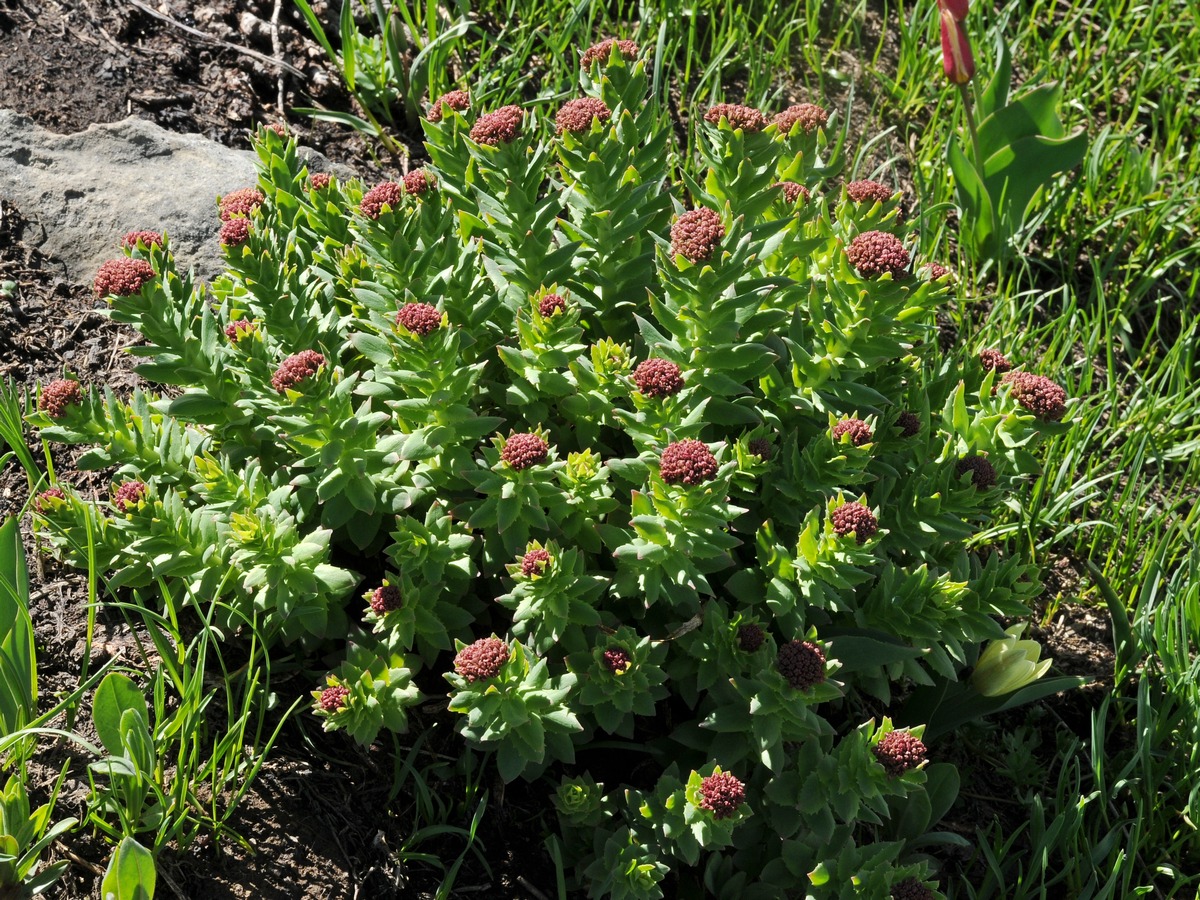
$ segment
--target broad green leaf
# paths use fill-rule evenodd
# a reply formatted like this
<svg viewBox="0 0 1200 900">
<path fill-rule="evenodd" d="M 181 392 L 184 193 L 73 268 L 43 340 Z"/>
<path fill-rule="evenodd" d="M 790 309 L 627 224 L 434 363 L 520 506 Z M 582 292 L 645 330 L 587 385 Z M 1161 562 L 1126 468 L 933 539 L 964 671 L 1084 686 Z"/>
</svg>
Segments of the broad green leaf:
<svg viewBox="0 0 1200 900">
<path fill-rule="evenodd" d="M 999 47 L 999 56 L 993 76 L 980 97 L 979 104 L 979 118 L 984 119 L 1006 105 L 1011 82 L 1011 53 L 1007 43 L 1002 36 L 998 39 Z"/>
<path fill-rule="evenodd" d="M 114 854 L 101 884 L 101 895 L 104 900 L 153 900 L 156 883 L 156 870 L 152 854 L 131 837 L 125 837 Z"/>
<path fill-rule="evenodd" d="M 978 134 L 983 155 L 986 160 L 1003 148 L 1024 138 L 1038 135 L 1056 140 L 1065 136 L 1065 130 L 1057 113 L 1063 90 L 1059 84 L 1048 84 L 1030 90 L 1012 103 L 996 111 L 979 124 Z"/>
<path fill-rule="evenodd" d="M 1000 243 L 996 230 L 996 221 L 993 203 L 984 184 L 975 168 L 963 153 L 957 141 L 951 140 L 948 146 L 948 160 L 955 178 L 955 185 L 960 208 L 960 225 L 961 233 L 975 255 L 995 257 L 999 251 Z"/>
<path fill-rule="evenodd" d="M 985 180 L 989 194 L 995 200 L 1002 198 L 1001 221 L 1006 223 L 1010 234 L 1018 233 L 1025 220 L 1027 209 L 1038 190 L 1044 186 L 1057 174 L 1070 170 L 1081 161 L 1086 151 L 1087 137 L 1083 131 L 1066 138 L 1054 139 L 1038 136 L 1024 138 L 1005 148 L 989 158 L 985 167 Z"/>
<path fill-rule="evenodd" d="M 122 717 L 127 710 L 132 710 L 139 714 L 148 729 L 150 719 L 144 695 L 131 679 L 119 672 L 111 672 L 97 687 L 93 700 L 93 719 L 97 733 L 106 750 L 113 755 L 122 755 L 125 751 L 121 729 Z"/>
</svg>

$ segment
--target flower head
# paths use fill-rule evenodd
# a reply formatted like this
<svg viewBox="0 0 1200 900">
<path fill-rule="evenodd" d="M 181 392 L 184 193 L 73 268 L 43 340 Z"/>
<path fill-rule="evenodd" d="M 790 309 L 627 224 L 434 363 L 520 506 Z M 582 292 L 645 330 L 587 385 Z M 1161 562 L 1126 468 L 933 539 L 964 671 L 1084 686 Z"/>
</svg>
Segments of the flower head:
<svg viewBox="0 0 1200 900">
<path fill-rule="evenodd" d="M 495 677 L 509 657 L 509 649 L 507 644 L 499 638 L 492 637 L 480 639 L 459 651 L 454 661 L 454 667 L 457 673 L 471 682 L 489 679 Z"/>
<path fill-rule="evenodd" d="M 921 427 L 921 419 L 916 413 L 906 410 L 901 412 L 897 418 L 895 425 L 901 429 L 901 438 L 909 438 L 919 434 Z"/>
<path fill-rule="evenodd" d="M 513 469 L 519 471 L 544 462 L 548 458 L 549 447 L 547 443 L 540 435 L 533 433 L 519 433 L 511 436 L 507 439 L 501 452 L 501 459 Z"/>
<path fill-rule="evenodd" d="M 699 485 L 714 478 L 718 470 L 717 461 L 705 443 L 694 439 L 685 439 L 669 444 L 663 451 L 660 458 L 660 472 L 664 481 L 669 484 Z"/>
<path fill-rule="evenodd" d="M 750 440 L 748 447 L 749 452 L 763 460 L 768 460 L 772 454 L 772 448 L 769 440 L 765 437 L 758 437 Z"/>
<path fill-rule="evenodd" d="M 946 267 L 936 262 L 929 262 L 924 265 L 921 270 L 926 274 L 929 280 L 936 281 L 950 274 L 950 270 Z"/>
<path fill-rule="evenodd" d="M 808 188 L 801 184 L 788 181 L 775 183 L 773 187 L 780 189 L 783 193 L 785 201 L 788 205 L 794 205 L 799 199 L 806 204 L 812 196 Z"/>
<path fill-rule="evenodd" d="M 593 63 L 599 62 L 603 66 L 608 64 L 614 45 L 621 56 L 628 60 L 635 60 L 639 52 L 638 44 L 630 40 L 607 39 L 596 44 L 587 49 L 581 56 L 581 68 L 590 69 Z"/>
<path fill-rule="evenodd" d="M 889 186 L 873 180 L 856 180 L 846 184 L 845 188 L 848 199 L 856 203 L 885 203 L 892 199 L 895 192 Z"/>
<path fill-rule="evenodd" d="M 991 641 L 981 654 L 971 677 L 971 685 L 985 697 L 997 697 L 1010 693 L 1033 682 L 1043 676 L 1053 663 L 1051 659 L 1040 660 L 1041 645 L 1033 639 L 1019 640 L 1027 623 L 1019 623 L 1006 629 L 1004 638 Z"/>
<path fill-rule="evenodd" d="M 478 143 L 493 146 L 513 141 L 518 135 L 524 114 L 520 107 L 513 105 L 507 105 L 493 112 L 480 116 L 471 129 L 469 135 L 471 139 Z"/>
<path fill-rule="evenodd" d="M 404 190 L 402 186 L 395 182 L 387 181 L 373 187 L 365 194 L 360 202 L 359 209 L 364 215 L 373 220 L 377 220 L 382 213 L 385 205 L 391 209 L 395 209 L 399 207 Z"/>
<path fill-rule="evenodd" d="M 266 131 L 269 131 L 286 140 L 289 136 L 289 132 L 286 123 L 282 122 L 271 122 L 263 126 Z"/>
<path fill-rule="evenodd" d="M 328 713 L 333 713 L 346 707 L 346 702 L 350 694 L 349 688 L 339 685 L 335 685 L 326 688 L 322 691 L 318 700 L 318 704 L 322 710 Z"/>
<path fill-rule="evenodd" d="M 787 135 L 798 122 L 805 133 L 811 133 L 825 126 L 828 122 L 829 114 L 825 109 L 817 105 L 809 103 L 803 103 L 791 106 L 779 113 L 773 118 L 773 122 L 781 132 Z"/>
<path fill-rule="evenodd" d="M 396 323 L 412 334 L 422 337 L 426 336 L 442 326 L 442 314 L 433 306 L 427 303 L 407 303 L 396 314 Z"/>
<path fill-rule="evenodd" d="M 135 248 L 139 242 L 147 247 L 156 246 L 162 246 L 163 242 L 163 237 L 160 233 L 152 231 L 141 230 L 137 231 L 132 231 L 124 235 L 121 242 L 122 248 Z"/>
<path fill-rule="evenodd" d="M 793 688 L 804 691 L 826 680 L 825 670 L 826 658 L 822 649 L 815 643 L 796 639 L 789 642 L 779 648 L 776 662 L 779 672 Z"/>
<path fill-rule="evenodd" d="M 265 198 L 261 192 L 254 188 L 247 187 L 233 191 L 221 198 L 219 202 L 219 216 L 222 221 L 227 221 L 236 216 L 248 216 L 264 202 Z"/>
<path fill-rule="evenodd" d="M 975 71 L 975 64 L 968 36 L 962 22 L 956 18 L 953 10 L 943 8 L 940 14 L 940 24 L 944 71 L 948 79 L 954 84 L 965 85 L 972 79 Z"/>
<path fill-rule="evenodd" d="M 745 623 L 739 626 L 737 633 L 738 646 L 743 652 L 752 653 L 758 650 L 762 645 L 765 639 L 765 633 L 760 625 L 753 623 Z"/>
<path fill-rule="evenodd" d="M 699 808 L 712 812 L 715 819 L 719 820 L 733 817 L 744 802 L 746 797 L 744 784 L 731 773 L 721 771 L 702 779 L 699 791 L 701 800 Z"/>
<path fill-rule="evenodd" d="M 710 107 L 704 116 L 704 121 L 717 126 L 722 118 L 727 119 L 732 128 L 742 130 L 747 133 L 758 133 L 767 127 L 768 121 L 761 111 L 752 107 L 734 104 L 721 103 Z"/>
<path fill-rule="evenodd" d="M 671 361 L 659 358 L 650 358 L 642 362 L 635 368 L 632 376 L 638 391 L 643 395 L 650 398 L 660 398 L 678 393 L 685 386 L 679 366 Z"/>
<path fill-rule="evenodd" d="M 544 319 L 557 314 L 566 312 L 566 303 L 564 298 L 560 295 L 551 293 L 543 296 L 538 303 L 538 312 Z"/>
<path fill-rule="evenodd" d="M 121 512 L 129 512 L 148 497 L 148 486 L 140 481 L 128 481 L 119 485 L 114 492 L 112 502 L 114 507 Z"/>
<path fill-rule="evenodd" d="M 443 119 L 443 104 L 458 112 L 463 112 L 470 107 L 470 97 L 468 92 L 463 90 L 453 90 L 443 95 L 431 104 L 427 117 L 430 122 L 438 123 Z"/>
<path fill-rule="evenodd" d="M 398 587 L 386 583 L 375 589 L 370 598 L 369 603 L 371 610 L 381 616 L 389 612 L 400 609 L 402 602 L 401 593 Z"/>
<path fill-rule="evenodd" d="M 1002 375 L 1012 370 L 1013 365 L 1003 354 L 1000 350 L 989 348 L 982 350 L 979 354 L 979 359 L 980 363 L 984 369 L 996 372 L 998 375 Z"/>
<path fill-rule="evenodd" d="M 551 555 L 545 548 L 536 548 L 526 552 L 521 561 L 520 570 L 523 576 L 528 577 L 544 574 L 552 561 Z"/>
<path fill-rule="evenodd" d="M 1012 371 L 1003 375 L 1002 383 L 1010 386 L 1010 392 L 1020 405 L 1034 414 L 1039 418 L 1048 421 L 1060 421 L 1065 414 L 1067 397 L 1065 389 L 1045 376 L 1022 371 Z"/>
<path fill-rule="evenodd" d="M 224 332 L 228 339 L 236 343 L 243 337 L 254 333 L 257 329 L 257 324 L 250 320 L 240 319 L 234 321 L 225 327 Z"/>
<path fill-rule="evenodd" d="M 314 350 L 304 350 L 285 359 L 281 364 L 272 377 L 272 385 L 278 393 L 283 394 L 289 390 L 293 390 L 304 381 L 316 375 L 320 368 L 324 367 L 326 363 L 324 356 Z"/>
<path fill-rule="evenodd" d="M 870 278 L 889 273 L 894 277 L 901 277 L 909 264 L 910 257 L 900 240 L 891 234 L 879 231 L 867 231 L 856 236 L 846 248 L 847 256 L 851 264 L 862 277 Z"/>
<path fill-rule="evenodd" d="M 935 900 L 935 895 L 932 890 L 915 878 L 909 877 L 892 886 L 890 896 L 892 900 Z"/>
<path fill-rule="evenodd" d="M 853 533 L 858 544 L 863 544 L 878 531 L 877 519 L 870 509 L 861 503 L 857 502 L 844 503 L 830 514 L 830 518 L 835 534 L 842 538 Z"/>
<path fill-rule="evenodd" d="M 427 194 L 435 189 L 437 185 L 435 176 L 425 168 L 418 168 L 407 173 L 402 180 L 403 186 L 406 193 L 416 196 Z"/>
<path fill-rule="evenodd" d="M 46 507 L 51 500 L 62 501 L 66 499 L 65 493 L 59 487 L 51 487 L 37 495 L 34 499 L 33 507 L 36 513 L 43 513 Z"/>
<path fill-rule="evenodd" d="M 251 233 L 250 220 L 244 217 L 237 217 L 223 223 L 219 235 L 220 242 L 223 246 L 230 247 L 239 246 L 247 241 Z"/>
<path fill-rule="evenodd" d="M 602 100 L 590 97 L 571 99 L 560 108 L 556 116 L 556 133 L 560 135 L 566 132 L 577 134 L 590 131 L 594 120 L 604 123 L 611 119 L 611 110 Z"/>
<path fill-rule="evenodd" d="M 857 446 L 862 446 L 871 442 L 873 437 L 872 431 L 868 423 L 863 420 L 855 418 L 847 418 L 836 423 L 831 430 L 834 441 L 840 441 L 843 436 L 849 436 L 851 443 Z"/>
<path fill-rule="evenodd" d="M 147 260 L 122 257 L 104 262 L 100 267 L 94 279 L 94 291 L 99 296 L 132 296 L 138 294 L 146 284 L 153 280 L 155 272 Z"/>
<path fill-rule="evenodd" d="M 82 391 L 79 382 L 69 379 L 57 379 L 44 386 L 38 400 L 38 409 L 44 412 L 52 419 L 59 419 L 66 415 L 68 407 L 83 403 Z"/>
<path fill-rule="evenodd" d="M 632 660 L 628 652 L 624 648 L 617 647 L 604 650 L 602 657 L 603 662 L 610 672 L 616 675 L 621 675 L 628 671 L 632 665 Z"/>
<path fill-rule="evenodd" d="M 985 490 L 995 485 L 997 478 L 996 470 L 985 457 L 974 455 L 959 459 L 956 464 L 956 475 L 961 478 L 966 472 L 971 472 L 971 483 L 977 490 Z"/>
<path fill-rule="evenodd" d="M 311 189 L 315 191 L 325 190 L 331 182 L 331 175 L 323 172 L 314 172 L 309 174 L 309 181 Z"/>
<path fill-rule="evenodd" d="M 670 232 L 672 253 L 695 263 L 709 260 L 717 249 L 726 232 L 718 213 L 711 209 L 702 207 L 682 214 L 673 225 Z"/>
<path fill-rule="evenodd" d="M 874 754 L 889 776 L 893 778 L 901 776 L 906 772 L 919 766 L 926 761 L 926 747 L 921 740 L 907 730 L 895 730 L 888 733 L 873 749 Z"/>
</svg>

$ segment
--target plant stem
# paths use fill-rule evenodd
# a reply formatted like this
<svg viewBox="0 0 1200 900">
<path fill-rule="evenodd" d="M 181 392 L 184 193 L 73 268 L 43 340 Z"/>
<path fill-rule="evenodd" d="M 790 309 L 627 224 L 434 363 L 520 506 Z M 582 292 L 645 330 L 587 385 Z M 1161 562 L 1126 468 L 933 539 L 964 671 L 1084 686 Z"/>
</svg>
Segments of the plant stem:
<svg viewBox="0 0 1200 900">
<path fill-rule="evenodd" d="M 973 114 L 970 92 L 966 84 L 957 84 L 958 89 L 962 98 L 965 118 L 972 142 L 973 160 L 977 171 L 982 181 L 984 174 L 983 168 L 984 164 L 978 134 Z"/>
</svg>

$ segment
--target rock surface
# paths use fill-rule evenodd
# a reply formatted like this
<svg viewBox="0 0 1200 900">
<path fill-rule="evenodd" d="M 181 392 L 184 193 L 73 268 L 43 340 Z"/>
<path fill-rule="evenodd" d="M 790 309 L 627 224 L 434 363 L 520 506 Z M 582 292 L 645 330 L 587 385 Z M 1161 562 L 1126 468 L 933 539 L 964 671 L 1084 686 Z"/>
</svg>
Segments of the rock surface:
<svg viewBox="0 0 1200 900">
<path fill-rule="evenodd" d="M 96 125 L 76 134 L 60 135 L 47 131 L 15 111 L 0 110 L 0 195 L 35 226 L 25 240 L 62 265 L 68 279 L 88 285 L 102 262 L 118 255 L 121 236 L 134 229 L 167 232 L 180 270 L 194 268 L 201 278 L 210 278 L 222 270 L 216 197 L 255 183 L 254 153 L 231 149 L 195 134 L 176 134 L 135 116 L 116 123 Z M 353 173 L 304 148 L 300 154 L 313 171 L 336 171 L 341 178 Z"/>
</svg>

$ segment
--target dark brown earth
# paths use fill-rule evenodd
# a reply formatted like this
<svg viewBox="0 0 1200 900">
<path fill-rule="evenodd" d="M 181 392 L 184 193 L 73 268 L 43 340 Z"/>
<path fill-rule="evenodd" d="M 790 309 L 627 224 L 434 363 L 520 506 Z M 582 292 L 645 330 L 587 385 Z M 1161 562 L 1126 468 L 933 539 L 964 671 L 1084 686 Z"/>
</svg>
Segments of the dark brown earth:
<svg viewBox="0 0 1200 900">
<path fill-rule="evenodd" d="M 167 849 L 160 858 L 160 897 L 194 900 L 368 900 L 430 896 L 442 878 L 439 869 L 413 855 L 432 854 L 449 865 L 465 852 L 455 894 L 496 898 L 554 897 L 555 871 L 540 839 L 550 828 L 543 787 L 481 782 L 465 770 L 461 744 L 430 716 L 418 714 L 415 732 L 426 738 L 412 758 L 442 819 L 465 830 L 481 801 L 488 807 L 472 853 L 461 834 L 421 836 L 416 829 L 427 824 L 411 784 L 396 768 L 415 742 L 389 739 L 364 750 L 340 735 L 326 735 L 306 715 L 289 719 L 268 762 L 229 825 L 245 841 L 200 839 L 187 850 Z M 195 36 L 180 25 L 271 57 L 272 0 L 69 0 L 0 0 L 0 108 L 16 108 L 50 130 L 66 133 L 136 114 L 177 132 L 198 132 L 232 147 L 249 147 L 248 132 L 258 123 L 280 121 L 278 71 L 261 59 Z M 56 265 L 25 245 L 21 213 L 0 202 L 0 282 L 16 281 L 15 295 L 0 299 L 0 377 L 27 389 L 69 368 L 89 383 L 104 383 L 124 395 L 139 383 L 125 350 L 138 336 L 101 315 L 89 287 L 64 282 Z M 1078 604 L 1078 574 L 1067 561 L 1053 569 L 1044 604 L 1056 610 L 1036 634 L 1063 673 L 1085 675 L 1094 687 L 1038 707 L 1052 734 L 1058 720 L 1086 732 L 1087 707 L 1113 671 L 1107 620 Z M 26 529 L 43 709 L 52 707 L 58 693 L 75 690 L 87 643 L 87 578 L 39 553 Z M 283 83 L 284 108 L 317 103 L 349 109 L 289 1 L 281 4 L 280 48 L 305 77 L 288 76 Z M 71 900 L 93 897 L 111 847 L 85 830 L 55 844 L 49 856 L 73 862 L 53 897 Z M 980 820 L 1010 821 L 1024 807 L 1012 804 L 1012 784 L 989 769 L 978 772 L 975 794 L 944 826 L 972 837 Z M 306 144 L 370 177 L 381 169 L 362 138 L 338 127 L 291 116 L 289 126 Z M 131 624 L 116 609 L 98 609 L 89 662 L 92 670 L 114 658 L 134 672 L 144 667 Z M 52 458 L 59 477 L 98 495 L 107 493 L 112 473 L 77 471 L 75 450 L 56 448 Z M 21 512 L 30 493 L 23 471 L 11 464 L 0 472 L 0 517 Z M 75 760 L 57 812 L 82 818 L 87 787 L 83 760 Z M 46 744 L 30 772 L 42 798 L 70 750 Z M 316 682 L 317 673 L 283 665 L 272 686 L 282 698 L 301 696 Z M 851 112 L 855 132 L 869 125 L 869 97 Z M 415 156 L 421 153 L 417 136 L 401 134 Z M 85 705 L 74 725 L 86 733 L 89 713 Z M 865 27 L 879 32 L 881 17 L 873 10 Z M 384 159 L 384 167 L 394 171 L 405 163 Z M 145 12 L 147 6 L 178 24 Z"/>
</svg>

